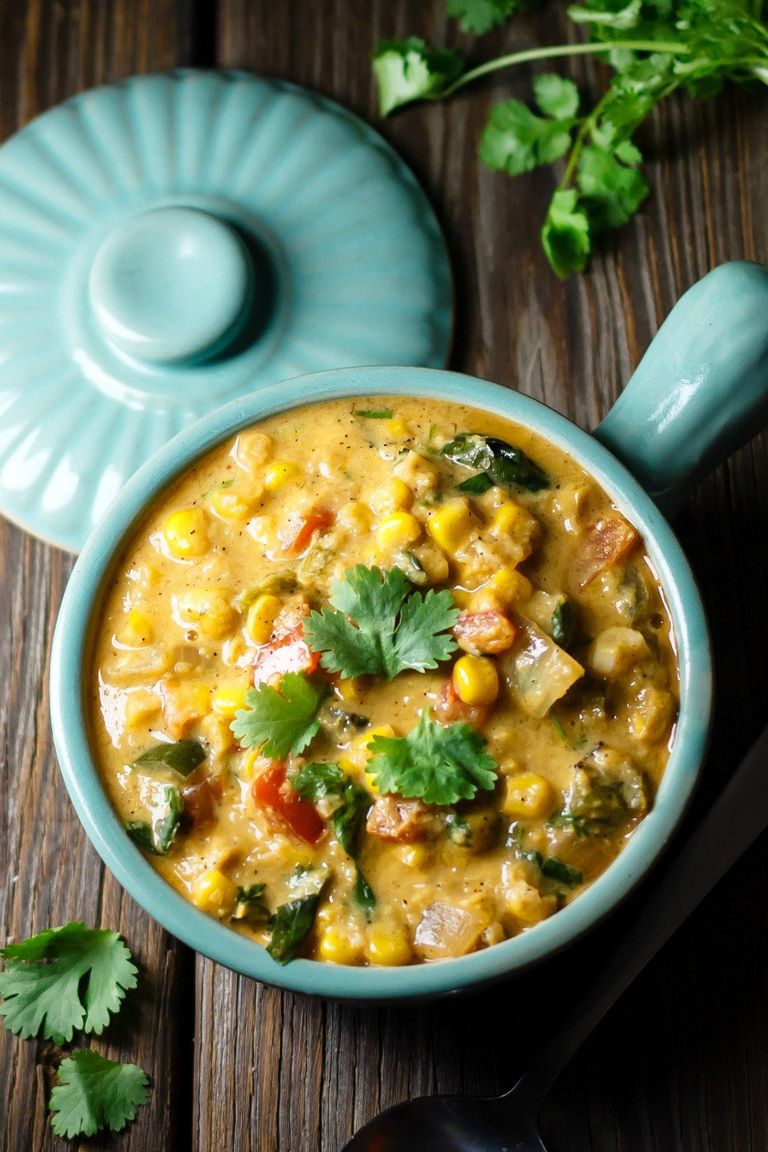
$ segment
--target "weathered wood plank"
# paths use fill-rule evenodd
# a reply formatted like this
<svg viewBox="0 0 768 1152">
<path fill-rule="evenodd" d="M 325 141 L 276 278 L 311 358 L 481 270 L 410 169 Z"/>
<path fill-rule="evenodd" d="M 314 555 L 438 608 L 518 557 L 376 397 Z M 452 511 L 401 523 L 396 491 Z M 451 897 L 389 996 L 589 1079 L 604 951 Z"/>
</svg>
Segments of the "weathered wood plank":
<svg viewBox="0 0 768 1152">
<path fill-rule="evenodd" d="M 528 76 L 503 78 L 447 105 L 412 110 L 379 127 L 411 164 L 432 196 L 452 250 L 459 292 L 454 366 L 529 392 L 590 428 L 605 414 L 674 300 L 699 276 L 722 259 L 766 257 L 768 222 L 758 206 L 766 202 L 765 100 L 730 93 L 712 106 L 675 101 L 654 117 L 645 135 L 653 194 L 639 219 L 608 245 L 588 275 L 561 284 L 547 271 L 536 231 L 552 182 L 546 171 L 515 182 L 480 169 L 473 154 L 489 105 L 503 95 L 527 96 Z M 214 1148 L 231 1135 L 231 1116 L 236 1116 L 235 1144 L 251 1135 L 252 1147 L 283 1152 L 331 1152 L 378 1109 L 410 1095 L 436 1091 L 490 1091 L 510 1083 L 541 1029 L 556 1025 L 563 1003 L 576 994 L 620 929 L 620 918 L 543 972 L 459 1004 L 368 1010 L 308 1002 L 257 988 L 200 960 L 198 1076 L 204 1086 L 215 1066 L 217 1093 L 199 1090 L 195 1134 L 198 1149 Z M 554 1093 L 546 1116 L 554 1147 L 571 1151 L 763 1149 L 768 1141 L 765 1039 L 767 1001 L 758 976 L 768 948 L 768 925 L 762 913 L 756 930 L 751 877 L 765 872 L 765 846 L 753 851 L 607 1021 Z M 722 685 L 715 749 L 702 793 L 709 796 L 761 725 L 768 693 L 768 669 L 760 656 L 768 638 L 768 602 L 762 588 L 765 510 L 766 444 L 763 436 L 702 487 L 682 516 L 680 529 L 713 616 L 715 645 Z M 328 94 L 377 122 L 367 58 L 379 38 L 413 33 L 462 41 L 444 20 L 442 3 L 325 1 L 312 4 L 225 0 L 219 6 L 219 63 L 281 75 Z M 550 12 L 483 40 L 482 50 L 557 38 Z M 594 87 L 600 67 L 585 62 L 568 68 L 578 82 Z M 312 1093 L 321 1092 L 319 1132 Z M 713 923 L 722 941 L 713 948 Z"/>
<path fill-rule="evenodd" d="M 105 870 L 84 836 L 56 767 L 49 730 L 46 676 L 55 617 L 72 560 L 0 521 L 0 792 L 0 937 L 5 942 L 71 919 L 117 928 L 124 934 L 142 970 L 141 992 L 96 1047 L 107 1054 L 139 1062 L 155 1083 L 151 1101 L 124 1137 L 88 1142 L 88 1148 L 117 1147 L 145 1152 L 189 1148 L 191 1020 L 181 1006 L 192 1000 L 191 957 L 135 906 Z M 85 87 L 143 71 L 165 68 L 190 59 L 190 3 L 108 0 L 58 3 L 30 2 L 3 6 L 0 16 L 0 137 L 5 137 L 47 107 Z M 0 1147 L 10 1152 L 72 1148 L 52 1135 L 45 1104 L 51 1078 L 48 1046 L 19 1040 L 0 1030 Z"/>
</svg>

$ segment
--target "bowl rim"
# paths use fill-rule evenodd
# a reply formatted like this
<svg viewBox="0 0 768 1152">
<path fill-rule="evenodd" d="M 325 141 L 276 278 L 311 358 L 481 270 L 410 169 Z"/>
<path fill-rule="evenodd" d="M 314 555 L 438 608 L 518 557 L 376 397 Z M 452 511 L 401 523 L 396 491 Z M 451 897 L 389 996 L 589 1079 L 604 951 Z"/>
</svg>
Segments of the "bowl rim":
<svg viewBox="0 0 768 1152">
<path fill-rule="evenodd" d="M 54 743 L 65 784 L 88 837 L 113 875 L 146 912 L 186 945 L 244 975 L 286 989 L 337 999 L 378 1001 L 443 996 L 518 973 L 563 949 L 598 923 L 624 899 L 661 854 L 687 807 L 701 768 L 711 721 L 713 687 L 711 649 L 705 614 L 693 574 L 672 529 L 637 480 L 602 444 L 561 414 L 529 396 L 465 374 L 439 369 L 376 366 L 325 371 L 277 383 L 215 410 L 174 437 L 130 479 L 91 534 L 73 570 L 63 598 L 53 641 L 50 677 L 51 715 Z M 180 474 L 222 442 L 261 419 L 324 400 L 385 395 L 453 401 L 498 414 L 533 430 L 570 455 L 598 481 L 618 508 L 637 526 L 663 589 L 672 620 L 680 673 L 680 711 L 670 757 L 653 806 L 618 857 L 584 893 L 553 917 L 504 942 L 460 958 L 395 968 L 341 966 L 301 958 L 281 967 L 262 946 L 199 911 L 164 880 L 124 832 L 101 783 L 88 736 L 87 665 L 91 623 L 112 570 L 147 509 Z"/>
</svg>

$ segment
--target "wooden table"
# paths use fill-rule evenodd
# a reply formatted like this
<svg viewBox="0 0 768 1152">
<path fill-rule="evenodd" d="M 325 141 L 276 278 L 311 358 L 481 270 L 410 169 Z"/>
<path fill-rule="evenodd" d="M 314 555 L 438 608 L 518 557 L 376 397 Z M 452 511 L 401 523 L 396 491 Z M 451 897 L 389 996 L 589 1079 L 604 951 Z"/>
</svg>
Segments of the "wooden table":
<svg viewBox="0 0 768 1152">
<path fill-rule="evenodd" d="M 714 264 L 732 258 L 768 259 L 768 103 L 764 94 L 728 93 L 713 104 L 671 101 L 653 118 L 645 137 L 653 194 L 639 219 L 608 245 L 587 274 L 560 284 L 545 265 L 536 234 L 552 178 L 547 171 L 514 181 L 482 170 L 474 158 L 477 140 L 492 97 L 528 93 L 528 75 L 505 78 L 447 104 L 412 110 L 383 125 L 377 123 L 369 58 L 379 38 L 415 33 L 462 42 L 443 16 L 443 0 L 6 0 L 0 7 L 0 135 L 5 136 L 51 105 L 90 85 L 178 65 L 238 67 L 285 77 L 330 95 L 376 123 L 423 180 L 445 227 L 456 273 L 458 322 L 452 365 L 542 398 L 588 428 L 607 410 L 676 297 Z M 139 1062 L 153 1078 L 152 1100 L 125 1135 L 87 1145 L 139 1151 L 335 1152 L 356 1127 L 380 1109 L 411 1095 L 441 1091 L 491 1092 L 508 1085 L 543 1031 L 553 1026 L 632 914 L 632 904 L 597 933 L 537 974 L 460 1002 L 369 1010 L 307 1000 L 244 980 L 183 948 L 142 912 L 107 873 L 81 830 L 56 768 L 49 730 L 46 672 L 56 612 L 73 560 L 0 521 L 0 938 L 17 938 L 75 918 L 120 929 L 142 966 L 141 992 L 97 1048 Z M 764 839 L 738 865 L 615 1009 L 558 1085 L 547 1106 L 545 1127 L 555 1152 L 762 1152 L 768 1147 L 768 843 Z M 707 803 L 764 723 L 768 693 L 766 555 L 768 440 L 762 435 L 701 486 L 677 525 L 710 609 L 720 686 L 715 737 L 697 807 Z M 45 1116 L 51 1053 L 2 1032 L 0 1036 L 0 1144 L 5 1152 L 61 1148 Z M 551 12 L 488 37 L 481 50 L 560 39 L 568 23 Z M 587 87 L 596 79 L 592 64 L 576 63 L 569 73 Z"/>
</svg>

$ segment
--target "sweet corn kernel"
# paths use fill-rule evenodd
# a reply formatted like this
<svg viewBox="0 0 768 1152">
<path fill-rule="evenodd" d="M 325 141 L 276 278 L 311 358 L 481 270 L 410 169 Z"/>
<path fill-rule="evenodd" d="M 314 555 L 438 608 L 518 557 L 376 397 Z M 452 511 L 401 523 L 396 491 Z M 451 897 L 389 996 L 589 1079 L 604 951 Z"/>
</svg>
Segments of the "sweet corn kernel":
<svg viewBox="0 0 768 1152">
<path fill-rule="evenodd" d="M 167 519 L 163 531 L 167 546 L 172 556 L 182 559 L 203 555 L 208 549 L 209 544 L 206 512 L 201 508 L 194 507 L 173 512 Z"/>
<path fill-rule="evenodd" d="M 214 491 L 209 498 L 209 503 L 212 511 L 220 518 L 226 521 L 237 522 L 246 522 L 253 513 L 258 502 L 259 493 L 255 492 L 243 493 L 220 488 Z"/>
<path fill-rule="evenodd" d="M 237 712 L 245 708 L 245 696 L 249 686 L 248 682 L 243 680 L 220 683 L 213 693 L 212 702 L 213 710 L 220 716 L 233 718 Z"/>
<path fill-rule="evenodd" d="M 513 502 L 507 501 L 502 504 L 495 510 L 489 526 L 489 531 L 495 536 L 514 535 L 518 529 L 530 519 L 526 510 Z"/>
<path fill-rule="evenodd" d="M 391 552 L 416 541 L 421 534 L 421 525 L 411 513 L 400 509 L 389 514 L 380 521 L 376 533 L 377 546 L 384 552 Z"/>
<path fill-rule="evenodd" d="M 258 431 L 243 432 L 237 437 L 232 454 L 237 464 L 244 470 L 252 473 L 264 466 L 270 458 L 273 446 L 271 438 L 265 433 Z"/>
<path fill-rule="evenodd" d="M 461 700 L 468 705 L 488 705 L 494 703 L 499 693 L 499 677 L 495 663 L 487 657 L 466 655 L 458 659 L 453 668 L 452 677 L 454 689 Z"/>
<path fill-rule="evenodd" d="M 450 556 L 453 556 L 466 540 L 475 525 L 475 521 L 468 502 L 465 498 L 456 498 L 448 501 L 427 518 L 427 529 L 439 547 Z"/>
<path fill-rule="evenodd" d="M 527 925 L 532 925 L 546 918 L 556 910 L 557 904 L 556 897 L 552 895 L 543 896 L 538 889 L 522 880 L 518 880 L 510 886 L 505 895 L 506 910 L 521 923 Z"/>
<path fill-rule="evenodd" d="M 410 487 L 400 477 L 392 477 L 381 485 L 372 495 L 370 499 L 370 505 L 379 514 L 391 513 L 399 509 L 408 509 L 413 505 L 414 494 Z"/>
<path fill-rule="evenodd" d="M 214 588 L 192 588 L 172 597 L 172 607 L 177 621 L 182 627 L 195 629 L 207 639 L 220 639 L 232 630 L 237 616 L 227 597 L 221 590 Z"/>
<path fill-rule="evenodd" d="M 534 772 L 525 772 L 506 778 L 505 782 L 502 809 L 507 815 L 518 818 L 543 818 L 551 813 L 555 801 L 555 792 L 553 786 L 545 778 Z"/>
<path fill-rule="evenodd" d="M 360 679 L 358 678 L 350 678 L 346 679 L 339 679 L 335 685 L 335 691 L 339 698 L 346 703 L 352 703 L 357 704 L 361 703 L 363 696 Z"/>
<path fill-rule="evenodd" d="M 275 461 L 266 468 L 263 477 L 264 487 L 270 492 L 278 490 L 287 484 L 298 480 L 302 474 L 302 470 L 299 465 L 292 461 L 284 460 Z"/>
<path fill-rule="evenodd" d="M 503 608 L 502 602 L 500 597 L 489 583 L 484 585 L 476 591 L 472 592 L 468 601 L 468 608 L 470 612 L 475 613 L 490 611 L 501 612 Z"/>
<path fill-rule="evenodd" d="M 499 569 L 492 577 L 490 583 L 493 590 L 503 605 L 507 606 L 515 602 L 528 599 L 533 591 L 531 583 L 524 575 L 513 568 L 505 566 Z"/>
<path fill-rule="evenodd" d="M 369 745 L 377 735 L 391 737 L 395 735 L 395 729 L 390 725 L 382 725 L 368 730 L 351 741 L 348 748 L 339 759 L 339 765 L 346 774 L 358 777 L 370 758 Z M 365 777 L 366 784 L 370 792 L 378 795 L 378 789 L 375 782 L 375 776 L 366 772 Z"/>
<path fill-rule="evenodd" d="M 132 608 L 127 614 L 125 622 L 117 634 L 116 639 L 122 644 L 132 647 L 139 647 L 145 644 L 151 643 L 154 638 L 154 629 L 150 618 L 147 613 L 138 608 Z"/>
<path fill-rule="evenodd" d="M 195 905 L 206 913 L 222 918 L 228 915 L 233 911 L 237 895 L 237 885 L 218 868 L 212 868 L 198 876 L 192 884 L 192 898 Z"/>
<path fill-rule="evenodd" d="M 410 943 L 403 928 L 396 926 L 374 925 L 369 929 L 366 950 L 366 954 L 371 963 L 384 966 L 398 966 L 408 964 L 412 957 L 412 951 Z"/>
<path fill-rule="evenodd" d="M 256 644 L 264 644 L 268 642 L 272 634 L 274 622 L 282 606 L 281 600 L 273 594 L 266 593 L 259 596 L 248 608 L 245 627 L 248 637 Z"/>
<path fill-rule="evenodd" d="M 411 435 L 411 431 L 405 420 L 401 417 L 394 417 L 381 422 L 382 431 L 388 440 L 403 440 L 408 439 Z"/>
<path fill-rule="evenodd" d="M 349 501 L 340 508 L 337 515 L 337 521 L 343 528 L 352 533 L 363 535 L 367 534 L 370 529 L 372 521 L 372 515 L 370 507 L 361 501 Z"/>
<path fill-rule="evenodd" d="M 408 867 L 418 869 L 422 869 L 426 866 L 430 859 L 430 851 L 423 843 L 417 843 L 413 844 L 407 844 L 398 846 L 396 850 L 401 862 Z"/>
<path fill-rule="evenodd" d="M 319 957 L 325 961 L 342 965 L 355 965 L 360 957 L 360 949 L 348 936 L 343 930 L 335 926 L 328 926 L 321 933 L 317 949 Z"/>
<path fill-rule="evenodd" d="M 156 693 L 144 688 L 140 688 L 129 692 L 126 696 L 124 718 L 127 726 L 136 726 L 154 716 L 160 710 L 160 701 Z"/>
</svg>

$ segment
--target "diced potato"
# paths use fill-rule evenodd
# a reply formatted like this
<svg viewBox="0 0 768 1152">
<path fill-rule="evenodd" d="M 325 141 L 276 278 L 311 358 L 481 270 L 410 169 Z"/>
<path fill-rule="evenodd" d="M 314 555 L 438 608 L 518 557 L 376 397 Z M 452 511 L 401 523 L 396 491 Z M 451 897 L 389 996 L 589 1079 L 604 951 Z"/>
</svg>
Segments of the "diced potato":
<svg viewBox="0 0 768 1152">
<path fill-rule="evenodd" d="M 578 534 L 581 530 L 584 517 L 587 513 L 590 500 L 595 490 L 593 484 L 586 480 L 579 480 L 562 485 L 553 491 L 550 502 L 553 513 L 563 525 L 567 533 Z"/>
<path fill-rule="evenodd" d="M 236 621 L 236 614 L 230 602 L 230 598 L 224 591 L 217 588 L 190 588 L 172 597 L 172 605 L 175 618 L 181 627 L 194 630 L 208 639 L 221 639 L 232 631 Z"/>
<path fill-rule="evenodd" d="M 490 919 L 486 911 L 480 908 L 470 910 L 442 901 L 436 901 L 426 907 L 416 929 L 414 941 L 416 951 L 422 959 L 433 960 L 462 956 L 476 950 Z"/>
<path fill-rule="evenodd" d="M 348 532 L 355 535 L 365 535 L 370 529 L 372 521 L 371 507 L 360 500 L 353 500 L 342 505 L 337 514 L 337 523 Z"/>
<path fill-rule="evenodd" d="M 172 660 L 171 652 L 165 647 L 158 645 L 144 647 L 117 652 L 112 660 L 105 666 L 105 676 L 108 682 L 119 686 L 134 683 L 138 680 L 147 682 L 157 680 L 170 669 Z"/>
<path fill-rule="evenodd" d="M 510 652 L 502 658 L 502 667 L 515 700 L 528 715 L 540 719 L 547 715 L 550 709 L 584 674 L 584 668 L 531 621 L 520 616 L 518 634 Z"/>
<path fill-rule="evenodd" d="M 393 474 L 403 480 L 420 499 L 437 491 L 439 480 L 438 471 L 432 463 L 418 453 L 410 451 L 394 464 Z"/>
<path fill-rule="evenodd" d="M 246 522 L 254 512 L 259 502 L 261 493 L 255 490 L 248 493 L 219 488 L 212 493 L 209 498 L 209 504 L 214 514 L 224 521 L 233 522 Z"/>
<path fill-rule="evenodd" d="M 639 540 L 638 532 L 622 517 L 616 516 L 603 518 L 592 524 L 587 531 L 576 562 L 580 587 L 585 587 L 598 575 L 625 558 L 631 551 Z"/>
<path fill-rule="evenodd" d="M 403 509 L 407 510 L 411 508 L 414 498 L 413 491 L 403 479 L 397 476 L 393 476 L 371 493 L 369 504 L 378 515 L 385 515 Z"/>
<path fill-rule="evenodd" d="M 265 433 L 258 430 L 250 430 L 240 434 L 236 439 L 232 454 L 236 462 L 243 470 L 253 474 L 260 470 L 268 461 L 272 453 L 273 444 L 271 438 Z"/>
<path fill-rule="evenodd" d="M 191 726 L 210 711 L 211 688 L 205 681 L 179 680 L 171 678 L 162 683 L 162 701 L 163 715 L 166 727 L 173 739 L 180 739 L 186 736 Z"/>
<path fill-rule="evenodd" d="M 553 895 L 542 895 L 536 887 L 521 879 L 517 879 L 509 884 L 504 893 L 504 910 L 523 926 L 528 927 L 541 921 L 554 913 L 557 909 L 557 898 Z"/>
<path fill-rule="evenodd" d="M 604 630 L 598 635 L 590 647 L 587 659 L 589 668 L 595 675 L 608 679 L 613 679 L 621 676 L 637 663 L 651 654 L 648 645 L 642 634 L 636 630 L 620 626 L 615 626 Z"/>
<path fill-rule="evenodd" d="M 628 724 L 630 732 L 634 738 L 640 741 L 653 743 L 663 740 L 668 735 L 674 712 L 674 703 L 672 695 L 667 691 L 651 686 L 639 690 L 634 705 L 630 708 Z"/>
<path fill-rule="evenodd" d="M 498 610 L 490 609 L 477 612 L 471 609 L 461 613 L 454 629 L 454 634 L 460 648 L 474 656 L 502 653 L 511 648 L 516 638 L 516 629 L 511 620 Z"/>
<path fill-rule="evenodd" d="M 124 622 L 116 636 L 118 642 L 129 647 L 139 647 L 151 643 L 154 638 L 154 630 L 152 621 L 148 614 L 140 608 L 134 607 L 128 612 Z"/>
<path fill-rule="evenodd" d="M 156 692 L 143 688 L 137 688 L 126 693 L 124 714 L 126 726 L 135 727 L 141 725 L 159 712 L 160 708 L 160 699 Z"/>
<path fill-rule="evenodd" d="M 411 843 L 397 846 L 394 850 L 403 864 L 410 868 L 417 869 L 423 869 L 431 861 L 431 851 L 429 847 L 423 843 Z"/>
<path fill-rule="evenodd" d="M 426 583 L 437 584 L 447 580 L 449 573 L 449 562 L 443 552 L 431 541 L 424 541 L 414 545 L 411 551 L 423 571 Z"/>
<path fill-rule="evenodd" d="M 223 717 L 231 719 L 241 710 L 245 707 L 245 696 L 249 688 L 249 683 L 246 679 L 242 678 L 237 680 L 233 680 L 219 683 L 213 694 L 212 705 L 214 712 Z"/>
</svg>

